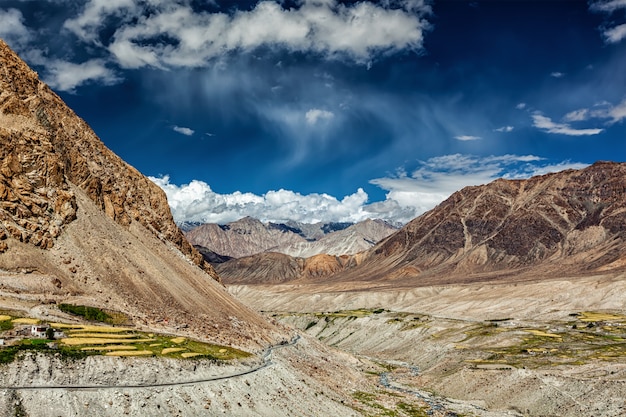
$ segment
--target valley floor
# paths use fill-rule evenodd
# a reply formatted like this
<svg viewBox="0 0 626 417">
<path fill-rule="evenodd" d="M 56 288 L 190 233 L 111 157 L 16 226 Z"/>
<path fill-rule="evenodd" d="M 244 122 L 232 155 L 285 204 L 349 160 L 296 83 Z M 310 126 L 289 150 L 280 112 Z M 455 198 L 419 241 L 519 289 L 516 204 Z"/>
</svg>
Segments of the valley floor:
<svg viewBox="0 0 626 417">
<path fill-rule="evenodd" d="M 231 286 L 230 291 L 243 301 L 282 322 L 300 329 L 329 345 L 378 362 L 386 368 L 380 381 L 411 392 L 432 392 L 442 403 L 447 398 L 456 398 L 475 408 L 465 408 L 464 415 L 483 415 L 489 411 L 501 415 L 548 416 L 620 416 L 626 414 L 626 351 L 626 275 L 607 275 L 557 280 L 527 281 L 510 284 L 468 285 L 398 289 L 327 286 Z"/>
</svg>

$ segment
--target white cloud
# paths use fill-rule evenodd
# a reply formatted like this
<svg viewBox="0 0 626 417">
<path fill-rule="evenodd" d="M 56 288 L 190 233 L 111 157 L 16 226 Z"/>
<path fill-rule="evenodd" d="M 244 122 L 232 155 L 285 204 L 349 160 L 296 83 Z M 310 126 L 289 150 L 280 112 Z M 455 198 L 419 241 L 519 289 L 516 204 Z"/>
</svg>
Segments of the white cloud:
<svg viewBox="0 0 626 417">
<path fill-rule="evenodd" d="M 135 0 L 91 0 L 86 3 L 81 15 L 75 18 L 69 19 L 64 23 L 64 27 L 72 32 L 82 40 L 86 42 L 98 42 L 97 36 L 99 30 L 105 23 L 105 19 L 110 16 L 116 16 L 121 17 L 126 16 L 131 17 L 138 9 L 135 4 Z"/>
<path fill-rule="evenodd" d="M 106 67 L 105 61 L 98 59 L 91 60 L 78 64 L 60 60 L 49 60 L 45 61 L 45 74 L 43 80 L 53 88 L 62 91 L 72 92 L 78 87 L 89 82 L 98 82 L 107 85 L 111 85 L 120 81 L 112 69 Z"/>
<path fill-rule="evenodd" d="M 626 24 L 621 24 L 606 30 L 602 33 L 607 43 L 619 43 L 622 39 L 626 38 Z"/>
<path fill-rule="evenodd" d="M 502 126 L 502 127 L 494 129 L 494 131 L 501 132 L 503 132 L 508 133 L 513 131 L 514 129 L 514 127 L 512 126 Z"/>
<path fill-rule="evenodd" d="M 568 113 L 564 116 L 564 120 L 567 121 L 573 122 L 578 121 L 584 121 L 589 119 L 590 115 L 589 109 L 580 109 Z"/>
<path fill-rule="evenodd" d="M 460 141 L 471 141 L 480 140 L 481 138 L 481 137 L 469 135 L 457 135 L 459 136 L 455 136 L 454 138 Z"/>
<path fill-rule="evenodd" d="M 598 0 L 600 1 L 595 1 L 590 4 L 590 8 L 593 10 L 611 13 L 618 10 L 626 7 L 626 0 Z"/>
<path fill-rule="evenodd" d="M 568 161 L 552 164 L 535 155 L 505 155 L 482 157 L 470 155 L 454 154 L 436 157 L 420 162 L 420 166 L 409 175 L 402 169 L 394 176 L 374 179 L 369 182 L 387 191 L 385 200 L 368 204 L 368 195 L 361 187 L 354 193 L 339 199 L 327 194 L 302 194 L 287 190 L 269 191 L 262 195 L 238 192 L 230 194 L 219 194 L 214 192 L 207 183 L 195 180 L 188 184 L 178 185 L 172 184 L 169 177 L 150 178 L 166 192 L 176 222 L 197 221 L 223 224 L 248 216 L 254 217 L 266 222 L 282 222 L 293 220 L 308 223 L 337 221 L 355 222 L 371 218 L 380 218 L 394 222 L 405 223 L 434 207 L 455 192 L 466 186 L 484 184 L 500 177 L 518 179 L 572 168 L 579 169 L 588 165 Z"/>
<path fill-rule="evenodd" d="M 606 43 L 617 43 L 626 37 L 626 23 L 617 24 L 613 21 L 609 23 L 609 24 L 602 28 L 602 34 Z M 626 0 L 598 0 L 590 3 L 590 10 L 609 14 L 626 8 Z"/>
<path fill-rule="evenodd" d="M 311 52 L 328 59 L 343 58 L 366 64 L 370 62 L 378 55 L 407 50 L 420 51 L 423 46 L 423 34 L 430 26 L 423 17 L 430 12 L 430 7 L 422 1 L 388 2 L 381 4 L 362 2 L 347 5 L 334 0 L 309 0 L 301 2 L 298 7 L 284 8 L 280 2 L 271 0 L 261 1 L 250 11 L 236 11 L 232 14 L 196 12 L 184 1 L 151 1 L 143 7 L 133 0 L 91 0 L 86 5 L 81 14 L 65 23 L 65 28 L 76 34 L 81 40 L 99 45 L 98 32 L 112 15 L 119 21 L 111 43 L 105 45 L 121 66 L 126 68 L 153 67 L 200 67 L 231 52 L 250 52 L 260 47 L 279 48 L 294 52 Z"/>
<path fill-rule="evenodd" d="M 604 131 L 604 129 L 597 128 L 585 129 L 580 129 L 572 128 L 569 124 L 553 122 L 550 118 L 539 113 L 535 113 L 532 115 L 533 121 L 533 126 L 538 128 L 548 133 L 568 135 L 569 136 L 581 136 L 596 135 Z"/>
<path fill-rule="evenodd" d="M 0 10 L 0 38 L 4 39 L 8 44 L 13 46 L 14 48 L 27 43 L 31 39 L 31 34 L 27 27 L 24 24 L 24 19 L 22 13 L 16 9 L 9 9 L 7 10 Z"/>
<path fill-rule="evenodd" d="M 187 127 L 173 126 L 172 129 L 176 132 L 187 136 L 191 136 L 196 132 L 192 129 Z"/>
<path fill-rule="evenodd" d="M 195 180 L 180 186 L 170 183 L 168 175 L 160 178 L 149 178 L 165 191 L 171 208 L 176 221 L 198 221 L 224 224 L 250 215 L 263 221 L 282 222 L 292 220 L 309 223 L 314 223 L 320 221 L 336 221 L 357 222 L 373 216 L 371 212 L 366 211 L 367 194 L 360 188 L 353 194 L 347 196 L 340 200 L 327 194 L 311 194 L 305 195 L 287 190 L 269 191 L 263 195 L 257 195 L 250 193 L 235 192 L 231 194 L 219 194 L 212 191 L 209 185 L 204 182 Z"/>
<path fill-rule="evenodd" d="M 565 74 L 561 72 L 553 72 L 549 75 L 551 75 L 551 77 L 558 78 L 562 78 Z"/>
<path fill-rule="evenodd" d="M 523 110 L 525 107 L 526 109 L 527 104 L 522 102 L 516 105 L 516 109 Z"/>
<path fill-rule="evenodd" d="M 564 116 L 564 120 L 573 122 L 578 121 L 584 121 L 592 119 L 605 119 L 607 124 L 611 125 L 622 121 L 626 119 L 626 99 L 616 105 L 614 105 L 608 102 L 604 102 L 597 104 L 590 108 L 579 109 L 568 113 Z"/>
<path fill-rule="evenodd" d="M 326 110 L 316 109 L 311 109 L 306 112 L 305 116 L 307 124 L 312 125 L 316 125 L 319 121 L 332 119 L 334 117 L 334 113 Z"/>
</svg>

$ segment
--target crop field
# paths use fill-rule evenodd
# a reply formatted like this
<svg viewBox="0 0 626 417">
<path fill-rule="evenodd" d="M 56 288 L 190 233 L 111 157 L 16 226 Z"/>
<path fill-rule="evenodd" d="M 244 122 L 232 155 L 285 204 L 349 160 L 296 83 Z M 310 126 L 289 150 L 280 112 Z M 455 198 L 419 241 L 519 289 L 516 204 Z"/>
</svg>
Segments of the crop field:
<svg viewBox="0 0 626 417">
<path fill-rule="evenodd" d="M 480 359 L 470 359 L 466 362 L 480 365 L 489 364 L 533 368 L 547 367 L 565 364 L 574 365 L 586 363 L 596 360 L 618 362 L 626 362 L 626 316 L 608 313 L 584 312 L 571 315 L 571 321 L 550 323 L 548 328 L 539 328 L 517 327 L 513 324 L 502 322 L 498 328 L 492 328 L 493 324 L 476 326 L 465 333 L 466 338 L 455 347 L 482 353 Z M 489 346 L 490 338 L 495 341 L 496 337 L 508 343 L 491 348 Z"/>
<path fill-rule="evenodd" d="M 205 343 L 179 336 L 141 332 L 128 327 L 109 326 L 94 324 L 75 324 L 55 322 L 48 324 L 53 328 L 63 331 L 64 336 L 56 340 L 52 340 L 32 338 L 28 336 L 12 337 L 12 342 L 6 346 L 0 348 L 0 363 L 5 363 L 14 360 L 18 352 L 26 350 L 51 351 L 60 353 L 66 357 L 83 357 L 89 355 L 124 356 L 142 356 L 163 357 L 179 359 L 204 358 L 223 361 L 244 358 L 251 355 L 246 352 L 226 346 Z M 14 317 L 3 313 L 0 317 L 0 338 L 11 336 L 15 330 L 33 324 L 46 324 L 35 318 L 25 317 Z"/>
</svg>

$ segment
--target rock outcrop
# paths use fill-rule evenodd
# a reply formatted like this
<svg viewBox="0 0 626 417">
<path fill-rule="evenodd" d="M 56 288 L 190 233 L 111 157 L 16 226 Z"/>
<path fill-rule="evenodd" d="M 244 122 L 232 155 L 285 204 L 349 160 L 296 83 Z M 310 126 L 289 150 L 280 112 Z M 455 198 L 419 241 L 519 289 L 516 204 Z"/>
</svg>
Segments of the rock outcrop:
<svg viewBox="0 0 626 417">
<path fill-rule="evenodd" d="M 212 268 L 188 242 L 174 222 L 163 191 L 108 149 L 97 137 L 90 127 L 71 110 L 4 42 L 0 40 L 0 138 L 2 163 L 0 167 L 0 237 L 9 236 L 42 248 L 50 248 L 64 226 L 75 217 L 76 205 L 69 183 L 79 187 L 112 219 L 126 228 L 133 222 L 138 222 L 160 238 L 173 244 L 187 257 L 206 271 L 215 279 L 220 280 Z M 7 243 L 3 242 L 0 248 L 6 250 Z"/>
</svg>

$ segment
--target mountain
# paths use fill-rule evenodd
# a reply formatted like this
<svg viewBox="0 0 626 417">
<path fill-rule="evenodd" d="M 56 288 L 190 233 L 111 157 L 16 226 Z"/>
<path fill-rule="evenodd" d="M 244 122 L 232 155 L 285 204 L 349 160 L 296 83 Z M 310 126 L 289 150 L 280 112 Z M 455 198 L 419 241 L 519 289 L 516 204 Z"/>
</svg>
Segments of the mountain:
<svg viewBox="0 0 626 417">
<path fill-rule="evenodd" d="M 569 170 L 522 180 L 499 179 L 487 185 L 463 188 L 432 210 L 413 220 L 400 230 L 369 250 L 362 263 L 348 278 L 366 273 L 370 279 L 393 278 L 427 279 L 434 282 L 446 276 L 451 280 L 465 280 L 480 279 L 481 275 L 495 276 L 510 273 L 520 273 L 540 270 L 554 274 L 572 274 L 625 268 L 626 264 L 626 163 L 598 162 L 582 170 Z"/>
<path fill-rule="evenodd" d="M 170 331 L 184 328 L 198 337 L 226 344 L 247 347 L 261 346 L 282 337 L 276 328 L 258 315 L 234 300 L 218 282 L 218 274 L 188 242 L 174 222 L 164 193 L 154 184 L 106 148 L 87 124 L 68 108 L 4 42 L 0 42 L 0 282 L 3 294 L 1 306 L 15 309 L 52 311 L 55 303 L 73 303 L 97 306 L 125 313 L 137 324 Z"/>
<path fill-rule="evenodd" d="M 324 254 L 337 256 L 350 255 L 369 249 L 379 241 L 396 231 L 398 229 L 383 220 L 375 220 L 367 219 L 367 220 L 351 225 L 344 229 L 329 232 L 319 239 L 314 241 L 298 242 L 277 247 L 273 251 L 296 257 L 308 258 L 317 255 Z"/>
<path fill-rule="evenodd" d="M 205 259 L 217 260 L 221 257 L 239 258 L 253 255 L 264 252 L 277 252 L 296 257 L 307 257 L 324 253 L 334 255 L 353 254 L 372 247 L 375 243 L 392 233 L 396 228 L 381 220 L 368 220 L 356 224 L 346 223 L 326 223 L 306 224 L 294 222 L 288 222 L 283 224 L 271 223 L 264 223 L 251 217 L 247 217 L 225 225 L 206 224 L 193 228 L 186 232 L 187 239 L 205 253 Z"/>
<path fill-rule="evenodd" d="M 569 170 L 522 180 L 498 180 L 486 185 L 465 188 L 455 193 L 437 207 L 415 219 L 367 251 L 351 257 L 325 257 L 324 262 L 302 261 L 281 257 L 273 260 L 272 269 L 260 268 L 258 273 L 246 265 L 263 265 L 267 260 L 263 254 L 247 259 L 232 260 L 218 267 L 226 283 L 255 283 L 293 279 L 316 280 L 332 277 L 332 281 L 374 281 L 386 282 L 390 280 L 409 285 L 424 285 L 495 280 L 506 276 L 520 278 L 538 275 L 557 276 L 626 269 L 626 163 L 598 162 L 582 170 Z M 267 276 L 274 271 L 288 274 Z M 294 273 L 293 265 L 299 265 Z"/>
</svg>

